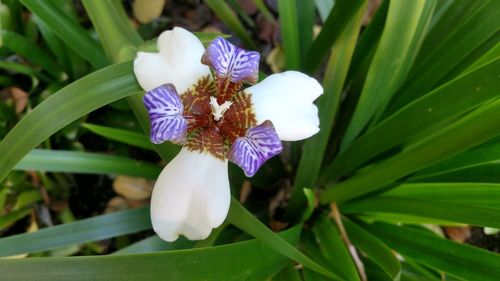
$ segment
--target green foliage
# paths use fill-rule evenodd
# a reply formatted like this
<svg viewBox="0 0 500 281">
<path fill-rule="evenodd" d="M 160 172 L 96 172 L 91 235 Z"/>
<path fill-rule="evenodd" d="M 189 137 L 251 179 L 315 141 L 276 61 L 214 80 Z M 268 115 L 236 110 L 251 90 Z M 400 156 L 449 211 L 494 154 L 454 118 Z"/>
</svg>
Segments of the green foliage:
<svg viewBox="0 0 500 281">
<path fill-rule="evenodd" d="M 205 0 L 211 10 L 250 50 L 262 47 L 255 29 L 263 18 L 273 26 L 279 24 L 286 68 L 313 74 L 323 85 L 324 93 L 317 102 L 321 127 L 320 133 L 301 143 L 291 145 L 283 157 L 268 162 L 254 178 L 247 179 L 234 167 L 229 167 L 233 196 L 242 192 L 242 204 L 233 197 L 227 222 L 204 241 L 194 242 L 182 238 L 170 244 L 152 235 L 148 206 L 125 210 L 130 202 L 115 207 L 121 211 L 102 215 L 102 206 L 83 216 L 72 214 L 74 190 L 81 187 L 76 174 L 91 174 L 105 184 L 97 192 L 105 195 L 115 174 L 154 179 L 161 172 L 160 157 L 166 164 L 179 152 L 179 146 L 169 144 L 153 145 L 148 141 L 149 121 L 141 99 L 143 92 L 132 73 L 132 61 L 137 51 L 156 51 L 156 38 L 142 38 L 127 17 L 121 1 L 82 1 L 88 21 L 70 1 L 5 0 L 1 6 L 0 85 L 6 89 L 0 105 L 0 256 L 29 255 L 26 259 L 0 259 L 0 280 L 157 280 L 166 278 L 174 280 L 364 280 L 408 280 L 500 280 L 500 254 L 449 240 L 425 229 L 421 225 L 500 227 L 500 43 L 500 1 L 437 0 L 383 1 L 372 19 L 365 15 L 372 1 L 279 1 L 276 7 L 268 6 L 266 1 L 252 1 L 259 16 L 245 14 L 246 9 L 239 1 Z M 228 35 L 203 31 L 194 33 L 206 45 L 217 36 Z M 321 22 L 321 32 L 314 38 L 313 27 Z M 290 229 L 275 233 L 264 222 L 278 229 Z M 68 256 L 77 253 L 84 257 L 49 257 L 56 255 Z M 268 218 L 267 198 L 273 216 Z M 254 192 L 247 196 L 249 182 Z M 277 197 L 258 198 L 267 193 Z M 91 186 L 84 186 L 92 197 Z"/>
</svg>

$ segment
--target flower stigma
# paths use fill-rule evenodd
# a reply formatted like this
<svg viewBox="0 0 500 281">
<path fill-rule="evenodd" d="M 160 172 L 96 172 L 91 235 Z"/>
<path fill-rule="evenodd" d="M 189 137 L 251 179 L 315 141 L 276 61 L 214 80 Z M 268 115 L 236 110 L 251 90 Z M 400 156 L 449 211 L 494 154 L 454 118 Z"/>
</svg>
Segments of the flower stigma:
<svg viewBox="0 0 500 281">
<path fill-rule="evenodd" d="M 212 113 L 215 121 L 219 121 L 232 104 L 232 102 L 230 101 L 226 101 L 221 105 L 219 105 L 216 98 L 212 96 L 210 98 L 210 104 L 212 109 Z"/>
</svg>

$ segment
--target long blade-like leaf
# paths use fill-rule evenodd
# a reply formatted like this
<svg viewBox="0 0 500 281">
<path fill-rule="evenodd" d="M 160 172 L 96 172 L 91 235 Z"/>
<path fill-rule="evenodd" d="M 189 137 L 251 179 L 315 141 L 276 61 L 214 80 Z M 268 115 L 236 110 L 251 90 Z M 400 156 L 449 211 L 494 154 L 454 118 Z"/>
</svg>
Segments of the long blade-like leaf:
<svg viewBox="0 0 500 281">
<path fill-rule="evenodd" d="M 100 107 L 117 100 L 131 95 L 144 92 L 139 87 L 131 71 L 132 63 L 117 64 L 93 73 L 62 89 L 50 97 L 23 118 L 5 137 L 0 143 L 0 182 L 15 165 L 30 151 L 50 136 L 71 122 Z"/>
<path fill-rule="evenodd" d="M 86 152 L 68 151 L 53 150 L 35 149 L 28 154 L 18 163 L 14 169 L 19 170 L 31 170 L 51 172 L 89 173 L 92 174 L 103 174 L 124 175 L 156 179 L 161 171 L 161 167 L 157 165 L 145 162 L 140 162 L 130 158 L 118 156 Z"/>
</svg>

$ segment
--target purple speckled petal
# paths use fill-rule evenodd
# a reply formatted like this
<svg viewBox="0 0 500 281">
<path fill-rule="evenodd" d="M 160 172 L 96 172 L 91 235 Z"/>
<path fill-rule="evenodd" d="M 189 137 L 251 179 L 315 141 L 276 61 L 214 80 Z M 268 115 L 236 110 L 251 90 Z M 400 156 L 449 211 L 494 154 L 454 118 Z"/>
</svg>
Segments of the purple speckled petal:
<svg viewBox="0 0 500 281">
<path fill-rule="evenodd" d="M 236 83 L 242 81 L 254 84 L 258 81 L 258 74 L 260 55 L 258 52 L 252 51 L 247 51 L 237 47 L 221 37 L 214 39 L 207 48 L 202 58 L 202 63 L 203 63 L 212 67 L 219 78 L 227 78 L 232 82 Z"/>
<path fill-rule="evenodd" d="M 282 144 L 270 120 L 267 120 L 260 125 L 247 130 L 245 137 L 239 137 L 232 145 L 227 155 L 228 159 L 236 164 L 244 170 L 246 176 L 251 177 L 254 175 L 263 163 L 272 157 L 278 154 L 282 151 Z"/>
<path fill-rule="evenodd" d="M 185 141 L 187 128 L 187 120 L 182 116 L 183 110 L 183 105 L 175 88 L 172 84 L 164 84 L 146 93 L 143 99 L 144 104 L 149 113 L 151 128 L 150 138 L 152 143 L 158 144 L 168 140 L 177 143 L 181 143 Z"/>
</svg>

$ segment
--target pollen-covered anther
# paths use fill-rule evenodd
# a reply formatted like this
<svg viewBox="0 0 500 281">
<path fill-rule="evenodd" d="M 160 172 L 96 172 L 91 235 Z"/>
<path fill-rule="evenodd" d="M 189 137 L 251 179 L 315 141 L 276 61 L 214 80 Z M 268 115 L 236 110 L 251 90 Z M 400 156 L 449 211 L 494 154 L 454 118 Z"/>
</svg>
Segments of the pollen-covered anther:
<svg viewBox="0 0 500 281">
<path fill-rule="evenodd" d="M 219 105 L 218 101 L 217 103 L 217 98 L 216 98 L 212 96 L 210 98 L 210 103 L 212 111 L 212 115 L 214 116 L 214 120 L 217 121 L 219 121 L 227 110 L 229 109 L 232 104 L 232 102 L 230 101 L 225 101 L 223 104 Z"/>
</svg>

